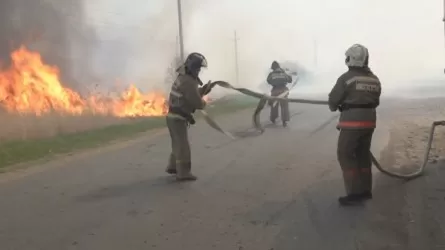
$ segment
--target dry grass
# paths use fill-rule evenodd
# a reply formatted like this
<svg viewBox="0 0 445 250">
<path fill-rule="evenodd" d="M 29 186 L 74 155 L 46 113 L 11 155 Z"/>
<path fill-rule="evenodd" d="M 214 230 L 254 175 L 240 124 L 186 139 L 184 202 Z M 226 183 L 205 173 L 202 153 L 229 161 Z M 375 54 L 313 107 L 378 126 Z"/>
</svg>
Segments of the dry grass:
<svg viewBox="0 0 445 250">
<path fill-rule="evenodd" d="M 422 163 L 431 125 L 433 121 L 440 120 L 445 120 L 445 98 L 435 98 L 433 99 L 411 100 L 401 100 L 391 105 L 386 114 L 389 117 L 391 129 L 391 145 L 393 149 L 395 164 L 395 168 L 408 168 L 417 167 Z M 430 161 L 434 162 L 445 157 L 445 127 L 437 127 L 435 133 L 431 151 L 430 152 Z"/>
<path fill-rule="evenodd" d="M 25 140 L 50 137 L 67 134 L 76 133 L 99 128 L 111 125 L 126 124 L 139 119 L 125 118 L 120 118 L 111 116 L 91 115 L 73 116 L 54 113 L 41 116 L 29 115 L 17 115 L 2 113 L 0 115 L 0 119 L 4 121 L 0 129 L 0 138 L 1 142 L 20 139 L 21 140 Z"/>
<path fill-rule="evenodd" d="M 45 158 L 59 154 L 68 153 L 77 150 L 100 146 L 111 142 L 118 139 L 127 138 L 152 129 L 161 127 L 165 125 L 165 117 L 131 118 L 120 118 L 108 116 L 97 116 L 93 115 L 75 116 L 65 116 L 58 114 L 50 114 L 39 117 L 33 116 L 21 116 L 2 113 L 0 116 L 3 119 L 4 123 L 0 130 L 0 171 L 6 167 L 19 163 Z M 211 105 L 207 110 L 213 115 L 222 114 L 235 111 L 244 108 L 251 107 L 256 104 L 256 100 L 242 98 L 222 101 L 217 105 Z"/>
<path fill-rule="evenodd" d="M 112 125 L 127 124 L 146 119 L 144 118 L 121 118 L 112 116 L 88 114 L 79 116 L 68 115 L 64 115 L 55 112 L 39 116 L 28 114 L 11 114 L 0 110 L 0 121 L 3 121 L 0 127 L 0 143 L 12 140 L 25 140 L 52 137 L 56 136 L 76 133 L 101 128 Z M 223 113 L 230 110 L 239 108 L 257 102 L 253 99 L 240 97 L 235 95 L 217 101 L 216 105 L 212 103 L 209 108 L 210 112 Z"/>
</svg>

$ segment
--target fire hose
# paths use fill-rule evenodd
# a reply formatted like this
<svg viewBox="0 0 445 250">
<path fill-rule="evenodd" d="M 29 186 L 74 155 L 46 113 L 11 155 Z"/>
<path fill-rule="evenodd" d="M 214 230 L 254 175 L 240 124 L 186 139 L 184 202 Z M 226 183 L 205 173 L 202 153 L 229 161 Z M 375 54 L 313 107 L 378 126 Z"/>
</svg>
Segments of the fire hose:
<svg viewBox="0 0 445 250">
<path fill-rule="evenodd" d="M 245 95 L 260 99 L 252 117 L 253 121 L 253 126 L 262 133 L 265 131 L 261 124 L 260 119 L 260 114 L 269 100 L 276 101 L 286 101 L 290 103 L 298 103 L 318 105 L 328 105 L 327 101 L 292 98 L 287 98 L 279 96 L 271 96 L 266 94 L 262 94 L 245 88 L 237 88 L 224 81 L 216 81 L 214 84 L 227 89 L 235 90 Z M 422 164 L 420 166 L 417 170 L 411 173 L 405 174 L 393 172 L 383 167 L 377 160 L 374 155 L 370 152 L 373 164 L 381 172 L 391 177 L 407 180 L 410 180 L 422 176 L 428 163 L 430 151 L 432 146 L 435 128 L 438 126 L 445 126 L 445 121 L 434 121 L 431 126 Z M 208 113 L 203 110 L 202 113 L 206 122 L 214 129 L 226 135 L 232 139 L 238 139 L 226 130 L 222 129 Z"/>
</svg>

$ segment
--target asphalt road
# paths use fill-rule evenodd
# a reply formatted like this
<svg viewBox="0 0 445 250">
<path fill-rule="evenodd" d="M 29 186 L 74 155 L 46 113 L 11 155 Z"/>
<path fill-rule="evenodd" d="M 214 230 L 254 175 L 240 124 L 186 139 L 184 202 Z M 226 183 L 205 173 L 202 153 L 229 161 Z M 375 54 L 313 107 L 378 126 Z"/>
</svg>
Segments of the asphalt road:
<svg viewBox="0 0 445 250">
<path fill-rule="evenodd" d="M 430 232 L 439 232 L 440 226 L 434 226 L 424 217 L 410 212 L 420 207 L 419 203 L 408 203 L 406 190 L 415 188 L 379 174 L 375 175 L 375 198 L 363 206 L 348 208 L 338 207 L 337 197 L 344 193 L 340 169 L 336 160 L 336 146 L 337 132 L 333 124 L 320 128 L 333 114 L 321 106 L 293 105 L 291 122 L 288 128 L 269 126 L 264 134 L 259 136 L 251 130 L 251 109 L 218 118 L 222 125 L 243 139 L 233 141 L 215 131 L 202 122 L 190 129 L 193 153 L 193 172 L 200 178 L 196 182 L 178 183 L 164 172 L 170 148 L 170 141 L 164 130 L 121 144 L 67 157 L 17 173 L 0 175 L 0 250 L 63 250 L 67 249 L 98 250 L 178 249 L 203 250 L 215 249 L 254 250 L 385 249 L 439 249 L 443 231 L 433 241 L 424 242 Z M 375 137 L 376 143 L 388 138 L 378 131 Z M 419 216 L 423 218 L 420 226 L 415 223 Z M 428 244 L 432 248 L 416 248 Z M 267 120 L 267 110 L 263 119 Z"/>
</svg>

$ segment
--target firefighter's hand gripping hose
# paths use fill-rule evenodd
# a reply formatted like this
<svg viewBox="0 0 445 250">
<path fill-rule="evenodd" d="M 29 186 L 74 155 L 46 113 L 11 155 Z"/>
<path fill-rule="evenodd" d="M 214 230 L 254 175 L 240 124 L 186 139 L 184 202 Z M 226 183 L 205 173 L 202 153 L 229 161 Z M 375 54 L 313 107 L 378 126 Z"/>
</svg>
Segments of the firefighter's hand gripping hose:
<svg viewBox="0 0 445 250">
<path fill-rule="evenodd" d="M 279 96 L 275 97 L 269 95 L 263 94 L 244 88 L 237 88 L 224 81 L 218 81 L 213 83 L 224 88 L 231 89 L 235 90 L 243 94 L 260 99 L 258 104 L 253 115 L 253 123 L 254 127 L 262 133 L 265 131 L 261 124 L 260 119 L 260 114 L 269 100 L 277 101 L 281 100 L 285 100 L 291 103 L 301 103 L 321 105 L 327 105 L 328 101 L 312 100 L 292 98 L 284 98 Z M 434 135 L 435 127 L 438 126 L 445 126 L 445 121 L 434 121 L 431 126 L 428 142 L 425 150 L 424 157 L 423 161 L 421 165 L 417 170 L 413 172 L 408 174 L 396 173 L 382 167 L 375 157 L 371 152 L 372 161 L 378 170 L 387 175 L 393 177 L 406 180 L 414 179 L 423 175 L 428 161 Z M 213 128 L 225 134 L 231 138 L 236 139 L 232 134 L 228 132 L 223 129 L 203 110 L 202 112 L 207 123 Z M 333 122 L 332 118 L 329 122 Z"/>
</svg>

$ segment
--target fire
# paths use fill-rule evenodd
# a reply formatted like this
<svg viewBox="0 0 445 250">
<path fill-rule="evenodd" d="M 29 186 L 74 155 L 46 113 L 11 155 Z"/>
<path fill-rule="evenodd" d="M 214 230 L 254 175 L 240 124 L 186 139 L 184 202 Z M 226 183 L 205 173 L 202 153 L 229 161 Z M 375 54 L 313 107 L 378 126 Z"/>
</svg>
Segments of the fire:
<svg viewBox="0 0 445 250">
<path fill-rule="evenodd" d="M 206 103 L 210 103 L 211 101 L 210 97 L 207 95 L 203 96 L 202 98 Z"/>
<path fill-rule="evenodd" d="M 124 117 L 127 116 L 159 116 L 167 114 L 167 108 L 166 99 L 159 93 L 154 93 L 142 94 L 135 86 L 130 86 L 128 90 L 123 93 L 119 101 L 114 102 L 112 113 L 118 116 Z"/>
<path fill-rule="evenodd" d="M 27 50 L 24 46 L 11 53 L 12 65 L 5 70 L 0 71 L 0 105 L 9 112 L 30 113 L 41 115 L 53 111 L 74 115 L 80 115 L 85 113 L 106 114 L 122 117 L 135 116 L 161 116 L 166 114 L 168 108 L 164 94 L 154 92 L 145 94 L 140 92 L 137 88 L 132 85 L 117 97 L 103 97 L 95 95 L 84 98 L 78 93 L 62 85 L 60 81 L 59 72 L 58 68 L 44 64 L 40 54 Z"/>
</svg>

